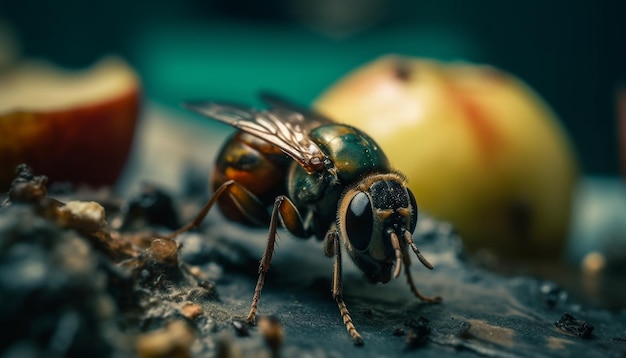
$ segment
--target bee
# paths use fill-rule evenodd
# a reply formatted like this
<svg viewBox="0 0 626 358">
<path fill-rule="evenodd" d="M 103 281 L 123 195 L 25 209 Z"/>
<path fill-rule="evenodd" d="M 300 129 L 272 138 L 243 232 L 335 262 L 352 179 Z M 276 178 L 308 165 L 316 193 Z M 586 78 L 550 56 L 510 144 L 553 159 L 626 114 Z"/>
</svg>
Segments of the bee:
<svg viewBox="0 0 626 358">
<path fill-rule="evenodd" d="M 363 339 L 356 329 L 343 298 L 342 267 L 342 248 L 371 283 L 387 283 L 393 277 L 399 277 L 403 266 L 411 292 L 420 300 L 432 303 L 441 302 L 441 297 L 428 297 L 419 292 L 413 280 L 410 269 L 411 260 L 408 250 L 409 246 L 421 263 L 429 269 L 434 268 L 423 256 L 412 238 L 418 216 L 417 200 L 407 186 L 405 177 L 391 167 L 384 153 L 371 137 L 355 127 L 337 123 L 313 111 L 294 104 L 276 95 L 265 93 L 260 96 L 268 105 L 268 109 L 259 110 L 242 106 L 218 102 L 186 102 L 183 106 L 206 117 L 231 125 L 238 129 L 225 143 L 218 154 L 212 176 L 213 195 L 194 220 L 173 233 L 172 237 L 198 226 L 216 202 L 226 219 L 253 227 L 269 227 L 267 240 L 259 266 L 257 283 L 246 320 L 249 324 L 254 324 L 261 293 L 274 252 L 279 224 L 296 237 L 307 238 L 314 236 L 321 241 L 325 255 L 334 258 L 332 296 L 337 304 L 345 327 L 356 345 L 363 345 Z"/>
</svg>

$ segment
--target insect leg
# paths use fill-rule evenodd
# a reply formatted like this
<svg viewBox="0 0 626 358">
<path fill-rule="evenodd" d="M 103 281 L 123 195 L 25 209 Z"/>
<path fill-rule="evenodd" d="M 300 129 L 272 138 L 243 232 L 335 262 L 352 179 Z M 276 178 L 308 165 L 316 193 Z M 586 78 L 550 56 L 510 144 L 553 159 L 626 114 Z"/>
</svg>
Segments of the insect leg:
<svg viewBox="0 0 626 358">
<path fill-rule="evenodd" d="M 172 239 L 179 235 L 199 226 L 210 210 L 220 197 L 226 193 L 231 196 L 241 212 L 253 221 L 263 221 L 257 218 L 263 218 L 267 216 L 265 209 L 257 197 L 235 181 L 233 179 L 225 182 L 216 189 L 213 195 L 194 219 L 179 229 L 166 237 Z"/>
<path fill-rule="evenodd" d="M 402 264 L 403 259 L 402 258 L 402 253 L 400 245 L 399 240 L 395 232 L 391 231 L 390 236 L 390 240 L 394 249 L 396 260 L 395 268 L 393 276 L 396 278 L 400 275 L 400 272 Z"/>
<path fill-rule="evenodd" d="M 334 243 L 335 259 L 333 274 L 333 283 L 332 294 L 337 304 L 344 323 L 348 332 L 352 338 L 355 345 L 360 346 L 364 344 L 361 336 L 356 329 L 352 321 L 350 314 L 344 301 L 342 295 L 343 288 L 342 277 L 341 249 L 340 242 L 337 231 L 328 233 L 326 240 L 329 240 L 328 246 Z"/>
<path fill-rule="evenodd" d="M 442 301 L 442 298 L 439 296 L 430 297 L 432 296 L 426 296 L 420 293 L 416 287 L 411 274 L 410 269 L 411 261 L 410 256 L 407 251 L 405 246 L 403 252 L 404 270 L 407 277 L 407 283 L 409 284 L 411 292 L 413 292 L 416 297 L 425 302 L 430 303 L 438 303 Z"/>
<path fill-rule="evenodd" d="M 260 297 L 263 286 L 266 273 L 269 269 L 272 258 L 274 252 L 278 222 L 280 220 L 284 227 L 294 234 L 303 237 L 307 235 L 308 229 L 303 222 L 297 209 L 291 200 L 283 195 L 276 197 L 274 207 L 272 211 L 268 233 L 268 237 L 264 251 L 259 265 L 258 278 L 250 309 L 246 319 L 250 324 L 254 323 Z"/>
<path fill-rule="evenodd" d="M 336 229 L 332 228 L 334 229 L 329 230 L 326 235 L 324 239 L 323 244 L 324 252 L 327 257 L 333 257 L 335 254 L 335 244 L 337 233 Z"/>
</svg>

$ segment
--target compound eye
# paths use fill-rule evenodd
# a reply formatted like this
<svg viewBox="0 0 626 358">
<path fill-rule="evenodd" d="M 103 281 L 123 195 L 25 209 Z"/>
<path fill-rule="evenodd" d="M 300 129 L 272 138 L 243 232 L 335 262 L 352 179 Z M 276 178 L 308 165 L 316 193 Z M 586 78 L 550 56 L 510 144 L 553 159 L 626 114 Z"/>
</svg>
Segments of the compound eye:
<svg viewBox="0 0 626 358">
<path fill-rule="evenodd" d="M 368 246 L 372 236 L 373 226 L 373 213 L 369 197 L 363 192 L 358 192 L 352 199 L 349 205 L 346 215 L 346 230 L 350 243 L 358 250 L 364 251 Z"/>
<path fill-rule="evenodd" d="M 412 234 L 415 230 L 416 225 L 418 216 L 418 209 L 417 205 L 416 200 L 410 189 L 406 188 L 409 196 L 411 208 L 411 216 L 410 231 Z"/>
</svg>

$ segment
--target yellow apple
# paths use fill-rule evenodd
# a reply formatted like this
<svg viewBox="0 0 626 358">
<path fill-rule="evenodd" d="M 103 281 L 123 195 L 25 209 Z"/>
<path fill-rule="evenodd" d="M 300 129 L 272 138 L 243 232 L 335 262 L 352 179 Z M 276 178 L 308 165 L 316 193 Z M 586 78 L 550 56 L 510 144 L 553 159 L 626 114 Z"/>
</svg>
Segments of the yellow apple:
<svg viewBox="0 0 626 358">
<path fill-rule="evenodd" d="M 27 162 L 36 172 L 45 173 L 53 181 L 69 181 L 79 184 L 88 184 L 93 186 L 112 185 L 125 165 L 132 143 L 140 105 L 140 86 L 138 78 L 132 68 L 119 58 L 111 57 L 102 60 L 89 69 L 81 71 L 67 71 L 41 61 L 27 61 L 0 75 L 0 192 L 8 190 L 16 165 Z"/>
<path fill-rule="evenodd" d="M 406 175 L 420 208 L 431 215 L 455 224 L 468 248 L 474 250 L 484 248 L 504 256 L 553 257 L 560 254 L 566 239 L 573 190 L 577 175 L 577 166 L 570 142 L 555 115 L 541 98 L 518 78 L 492 67 L 395 56 L 385 56 L 352 72 L 333 85 L 316 100 L 313 107 L 329 117 L 358 127 L 370 134 L 387 154 L 393 166 Z"/>
</svg>

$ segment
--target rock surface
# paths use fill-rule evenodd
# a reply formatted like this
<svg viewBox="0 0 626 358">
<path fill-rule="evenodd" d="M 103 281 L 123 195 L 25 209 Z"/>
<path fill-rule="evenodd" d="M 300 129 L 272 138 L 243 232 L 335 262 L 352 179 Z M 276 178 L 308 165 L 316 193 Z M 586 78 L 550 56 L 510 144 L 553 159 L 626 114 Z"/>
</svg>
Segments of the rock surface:
<svg viewBox="0 0 626 358">
<path fill-rule="evenodd" d="M 623 306 L 609 309 L 583 304 L 551 280 L 516 274 L 505 275 L 486 268 L 464 254 L 460 240 L 448 225 L 421 216 L 414 238 L 424 255 L 436 267 L 432 272 L 414 263 L 411 270 L 422 293 L 443 296 L 442 304 L 423 304 L 412 295 L 403 277 L 382 285 L 370 285 L 344 254 L 344 297 L 355 324 L 365 342 L 364 347 L 354 347 L 331 295 L 332 261 L 324 256 L 320 242 L 294 238 L 282 230 L 259 304 L 259 325 L 249 328 L 244 322 L 256 284 L 258 264 L 266 238 L 266 230 L 250 230 L 225 222 L 215 209 L 199 229 L 171 240 L 166 237 L 176 219 L 183 223 L 195 215 L 205 193 L 196 196 L 183 190 L 171 199 L 161 197 L 161 190 L 116 198 L 109 193 L 68 191 L 49 195 L 60 201 L 46 198 L 45 181 L 35 176 L 20 181 L 28 190 L 21 192 L 24 203 L 9 195 L 13 203 L 0 209 L 0 325 L 4 327 L 0 342 L 0 357 L 50 356 L 237 357 L 331 357 L 351 356 L 374 357 L 414 354 L 424 357 L 458 356 L 548 356 L 626 357 L 626 311 Z M 98 201 L 106 210 L 106 227 L 92 226 L 60 214 L 58 208 L 71 201 Z M 144 205 L 155 192 L 161 198 L 158 212 Z M 151 172 L 163 181 L 174 182 L 178 179 L 156 174 L 164 169 Z"/>
</svg>

